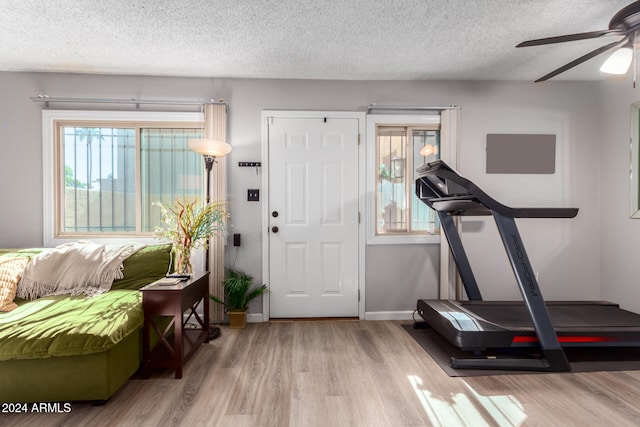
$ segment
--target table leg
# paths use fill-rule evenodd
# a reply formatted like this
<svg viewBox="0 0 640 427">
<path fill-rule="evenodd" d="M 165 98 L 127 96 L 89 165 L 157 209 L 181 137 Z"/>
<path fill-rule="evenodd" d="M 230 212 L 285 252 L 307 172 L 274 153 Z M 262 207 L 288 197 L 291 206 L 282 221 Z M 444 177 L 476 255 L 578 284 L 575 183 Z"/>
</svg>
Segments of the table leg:
<svg viewBox="0 0 640 427">
<path fill-rule="evenodd" d="M 174 318 L 175 329 L 174 340 L 174 352 L 175 350 L 174 356 L 175 378 L 178 379 L 182 378 L 183 350 L 183 314 L 181 310 L 181 304 L 176 304 Z"/>
</svg>

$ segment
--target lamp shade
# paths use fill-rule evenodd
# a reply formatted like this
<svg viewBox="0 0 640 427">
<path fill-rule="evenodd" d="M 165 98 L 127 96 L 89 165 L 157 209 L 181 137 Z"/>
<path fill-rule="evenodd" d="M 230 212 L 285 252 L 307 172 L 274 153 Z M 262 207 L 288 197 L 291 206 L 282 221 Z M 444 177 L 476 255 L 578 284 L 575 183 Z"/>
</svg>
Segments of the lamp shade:
<svg viewBox="0 0 640 427">
<path fill-rule="evenodd" d="M 438 147 L 430 144 L 426 144 L 420 151 L 420 155 L 427 157 L 433 154 L 438 154 Z"/>
<path fill-rule="evenodd" d="M 204 156 L 223 157 L 230 153 L 232 149 L 231 145 L 225 142 L 217 140 L 204 138 L 198 138 L 194 139 L 188 139 L 188 145 L 190 149 Z"/>
<path fill-rule="evenodd" d="M 628 70 L 633 58 L 633 49 L 629 47 L 622 47 L 614 52 L 604 63 L 601 67 L 600 71 L 611 74 L 625 74 Z"/>
</svg>

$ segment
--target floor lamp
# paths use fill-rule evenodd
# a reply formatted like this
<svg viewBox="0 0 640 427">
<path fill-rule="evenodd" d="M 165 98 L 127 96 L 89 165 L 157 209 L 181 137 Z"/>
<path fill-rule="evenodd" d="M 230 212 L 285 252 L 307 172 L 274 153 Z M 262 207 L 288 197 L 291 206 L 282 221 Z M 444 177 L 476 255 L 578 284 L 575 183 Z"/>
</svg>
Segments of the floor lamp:
<svg viewBox="0 0 640 427">
<path fill-rule="evenodd" d="M 232 148 L 228 143 L 214 139 L 202 138 L 195 139 L 189 139 L 188 144 L 189 148 L 204 157 L 207 174 L 206 175 L 206 202 L 208 205 L 211 201 L 211 172 L 216 158 L 224 157 L 231 152 Z M 210 326 L 209 338 L 214 339 L 221 335 L 220 327 Z M 205 256 L 205 271 L 209 271 L 209 245 L 207 245 Z M 209 303 L 207 300 L 205 303 Z"/>
</svg>

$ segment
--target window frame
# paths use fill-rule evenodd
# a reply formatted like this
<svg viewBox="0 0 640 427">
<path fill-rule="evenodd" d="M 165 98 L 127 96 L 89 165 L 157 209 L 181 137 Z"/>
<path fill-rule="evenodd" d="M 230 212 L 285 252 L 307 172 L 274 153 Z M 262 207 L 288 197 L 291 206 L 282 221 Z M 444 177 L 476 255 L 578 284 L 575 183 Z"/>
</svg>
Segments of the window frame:
<svg viewBox="0 0 640 427">
<path fill-rule="evenodd" d="M 42 119 L 43 139 L 43 242 L 45 247 L 56 246 L 63 243 L 83 239 L 89 239 L 94 242 L 106 244 L 115 244 L 120 243 L 124 240 L 149 244 L 157 243 L 157 239 L 153 238 L 152 233 L 144 232 L 114 233 L 110 232 L 96 233 L 84 233 L 62 232 L 60 210 L 62 199 L 60 192 L 62 175 L 59 171 L 64 171 L 64 164 L 60 170 L 60 166 L 63 162 L 63 155 L 56 145 L 57 141 L 56 134 L 60 132 L 63 125 L 76 124 L 94 125 L 98 123 L 110 126 L 134 127 L 147 126 L 156 128 L 185 127 L 202 128 L 203 114 L 196 112 L 113 111 L 81 110 L 43 110 Z M 139 135 L 137 135 L 136 148 L 136 164 L 140 165 L 140 158 Z M 136 173 L 136 195 L 140 195 L 140 175 Z M 136 217 L 141 211 L 141 201 L 136 197 Z"/>
<path fill-rule="evenodd" d="M 443 136 L 441 125 L 441 117 L 438 111 L 431 114 L 410 115 L 402 114 L 367 114 L 367 121 L 367 244 L 371 245 L 382 244 L 439 244 L 441 239 L 438 227 L 433 234 L 423 231 L 412 232 L 396 231 L 382 234 L 378 234 L 376 229 L 377 221 L 377 173 L 378 169 L 377 160 L 378 151 L 377 128 L 381 126 L 392 127 L 405 127 L 424 128 L 437 126 L 440 130 L 440 150 L 441 156 L 448 151 L 447 142 Z M 407 182 L 407 197 L 413 192 L 414 182 Z"/>
</svg>

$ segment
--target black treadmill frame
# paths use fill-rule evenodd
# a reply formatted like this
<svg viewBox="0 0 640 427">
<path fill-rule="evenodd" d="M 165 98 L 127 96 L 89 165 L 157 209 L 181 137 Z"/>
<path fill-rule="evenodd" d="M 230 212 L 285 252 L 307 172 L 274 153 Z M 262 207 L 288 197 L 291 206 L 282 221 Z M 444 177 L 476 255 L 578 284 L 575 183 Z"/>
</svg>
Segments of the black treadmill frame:
<svg viewBox="0 0 640 427">
<path fill-rule="evenodd" d="M 570 370 L 570 365 L 552 324 L 541 292 L 516 224 L 515 218 L 571 218 L 577 215 L 578 210 L 574 208 L 512 208 L 501 204 L 486 194 L 470 181 L 458 174 L 441 159 L 421 166 L 417 169 L 416 192 L 417 197 L 438 213 L 442 229 L 447 239 L 453 257 L 468 297 L 472 301 L 483 300 L 460 237 L 453 220 L 453 216 L 493 216 L 534 328 L 540 347 L 542 358 L 452 358 L 451 363 L 452 368 L 481 369 L 515 369 L 559 372 Z"/>
</svg>

